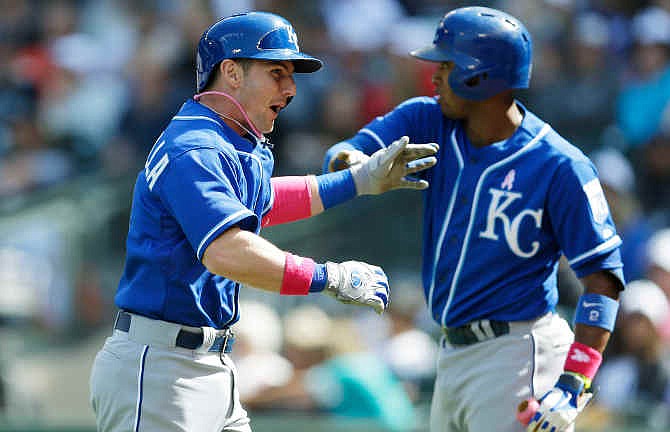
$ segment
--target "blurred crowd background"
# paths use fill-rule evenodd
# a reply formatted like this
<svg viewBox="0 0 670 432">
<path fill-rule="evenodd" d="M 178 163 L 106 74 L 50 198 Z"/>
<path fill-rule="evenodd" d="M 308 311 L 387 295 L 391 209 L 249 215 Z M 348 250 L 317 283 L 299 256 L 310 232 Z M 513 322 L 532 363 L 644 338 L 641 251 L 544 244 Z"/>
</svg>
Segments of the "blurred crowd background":
<svg viewBox="0 0 670 432">
<path fill-rule="evenodd" d="M 302 50 L 326 60 L 322 72 L 296 77 L 298 95 L 280 117 L 270 140 L 275 143 L 276 175 L 319 173 L 324 150 L 408 97 L 433 94 L 430 78 L 434 65 L 407 57 L 407 51 L 431 42 L 435 26 L 447 10 L 474 2 L 423 0 L 0 0 L 0 431 L 40 426 L 43 430 L 92 430 L 94 422 L 88 399 L 89 367 L 115 316 L 113 297 L 122 268 L 132 183 L 155 139 L 195 86 L 194 53 L 200 34 L 219 17 L 251 9 L 277 12 L 295 24 Z M 519 99 L 594 160 L 624 244 L 625 276 L 630 283 L 623 297 L 616 330 L 595 384 L 600 391 L 580 422 L 582 430 L 670 430 L 670 0 L 501 0 L 477 2 L 507 11 L 525 22 L 534 39 L 534 66 L 531 89 L 519 93 Z M 358 199 L 311 220 L 269 229 L 263 233 L 280 247 L 321 260 L 360 259 L 384 266 L 391 278 L 392 308 L 385 316 L 346 307 L 323 296 L 282 299 L 250 288 L 242 290 L 243 307 L 234 354 L 241 375 L 240 392 L 258 430 L 314 430 L 361 430 L 405 431 L 425 430 L 440 329 L 427 317 L 420 285 L 420 193 L 394 192 L 382 197 Z M 567 265 L 560 271 L 561 311 L 569 320 L 581 289 Z"/>
</svg>

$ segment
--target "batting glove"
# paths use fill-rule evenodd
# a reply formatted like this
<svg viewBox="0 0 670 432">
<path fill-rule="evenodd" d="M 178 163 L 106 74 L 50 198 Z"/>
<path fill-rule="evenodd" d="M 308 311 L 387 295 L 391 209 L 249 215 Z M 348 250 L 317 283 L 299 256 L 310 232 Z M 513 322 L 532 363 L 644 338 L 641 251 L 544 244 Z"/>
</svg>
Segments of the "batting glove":
<svg viewBox="0 0 670 432">
<path fill-rule="evenodd" d="M 584 380 L 575 374 L 567 373 L 563 373 L 555 385 L 555 387 L 546 393 L 540 400 L 540 406 L 528 425 L 527 432 L 562 432 L 569 428 L 575 421 L 579 413 L 581 413 L 592 397 L 592 393 L 584 393 Z"/>
<path fill-rule="evenodd" d="M 371 157 L 359 150 L 345 150 L 341 151 L 331 158 L 328 167 L 329 172 L 339 171 L 345 169 L 349 168 L 352 166 L 366 162 Z"/>
<path fill-rule="evenodd" d="M 379 150 L 365 161 L 356 153 L 351 154 L 352 158 L 363 161 L 350 167 L 358 195 L 374 195 L 397 189 L 412 189 L 419 190 L 426 189 L 429 185 L 427 181 L 406 177 L 411 174 L 417 173 L 433 166 L 437 163 L 437 159 L 433 156 L 438 150 L 438 145 L 433 143 L 425 144 L 412 144 L 408 150 L 409 138 L 404 136 L 387 147 Z"/>
<path fill-rule="evenodd" d="M 326 262 L 326 268 L 328 281 L 324 292 L 334 297 L 342 303 L 369 306 L 380 314 L 387 308 L 389 301 L 389 286 L 387 277 L 383 270 L 379 267 L 356 261 L 349 261 L 341 263 Z"/>
</svg>

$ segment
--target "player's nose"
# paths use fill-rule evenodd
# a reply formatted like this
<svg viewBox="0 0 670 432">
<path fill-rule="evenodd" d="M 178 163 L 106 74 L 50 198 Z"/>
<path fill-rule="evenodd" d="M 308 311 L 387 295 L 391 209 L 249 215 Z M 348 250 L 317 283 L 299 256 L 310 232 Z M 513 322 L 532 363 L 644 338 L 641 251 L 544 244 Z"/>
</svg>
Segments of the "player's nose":
<svg viewBox="0 0 670 432">
<path fill-rule="evenodd" d="M 294 79 L 292 75 L 282 80 L 282 86 L 281 90 L 283 95 L 287 98 L 292 98 L 296 95 L 297 91 L 297 87 Z"/>
<path fill-rule="evenodd" d="M 432 74 L 431 79 L 431 81 L 434 86 L 438 87 L 440 86 L 442 82 L 442 78 L 438 71 L 436 71 Z"/>
</svg>

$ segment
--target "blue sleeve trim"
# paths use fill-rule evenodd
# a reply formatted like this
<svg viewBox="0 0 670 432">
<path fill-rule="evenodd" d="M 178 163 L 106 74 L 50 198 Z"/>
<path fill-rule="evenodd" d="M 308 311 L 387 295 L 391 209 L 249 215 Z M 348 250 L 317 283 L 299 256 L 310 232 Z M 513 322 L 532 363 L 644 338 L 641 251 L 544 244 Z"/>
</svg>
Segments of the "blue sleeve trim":
<svg viewBox="0 0 670 432">
<path fill-rule="evenodd" d="M 572 267 L 577 277 L 581 278 L 599 271 L 609 271 L 620 280 L 623 287 L 625 285 L 625 281 L 623 273 L 623 265 L 621 259 L 621 253 L 619 248 L 615 248 L 609 252 L 596 258 Z"/>
<path fill-rule="evenodd" d="M 356 188 L 351 172 L 349 169 L 321 175 L 316 177 L 320 197 L 325 210 L 347 201 L 353 198 L 357 195 Z"/>
<path fill-rule="evenodd" d="M 574 258 L 570 259 L 568 263 L 572 266 L 574 266 L 590 257 L 601 253 L 607 250 L 620 246 L 622 242 L 620 237 L 617 234 L 606 241 L 602 243 L 596 247 Z"/>
<path fill-rule="evenodd" d="M 600 294 L 590 293 L 586 293 L 580 297 L 575 316 L 575 323 L 578 323 L 602 328 L 612 332 L 614 327 L 619 306 L 617 301 L 609 297 Z"/>
</svg>

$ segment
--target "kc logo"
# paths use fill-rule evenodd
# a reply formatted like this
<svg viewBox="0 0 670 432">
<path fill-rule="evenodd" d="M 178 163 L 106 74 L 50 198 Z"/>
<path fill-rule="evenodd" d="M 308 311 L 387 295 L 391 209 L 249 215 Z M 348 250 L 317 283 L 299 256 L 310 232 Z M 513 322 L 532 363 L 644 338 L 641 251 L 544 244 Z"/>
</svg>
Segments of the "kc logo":
<svg viewBox="0 0 670 432">
<path fill-rule="evenodd" d="M 522 258 L 529 258 L 535 255 L 539 249 L 540 245 L 538 241 L 532 241 L 530 251 L 525 251 L 520 248 L 518 235 L 521 223 L 525 217 L 529 217 L 534 221 L 537 228 L 541 228 L 543 209 L 531 210 L 533 209 L 525 209 L 511 219 L 505 212 L 512 202 L 522 197 L 521 193 L 490 188 L 489 191 L 492 199 L 488 209 L 486 230 L 479 233 L 480 237 L 498 241 L 499 238 L 495 231 L 496 221 L 498 219 L 503 223 L 503 227 L 505 239 L 511 251 L 516 255 Z"/>
</svg>

